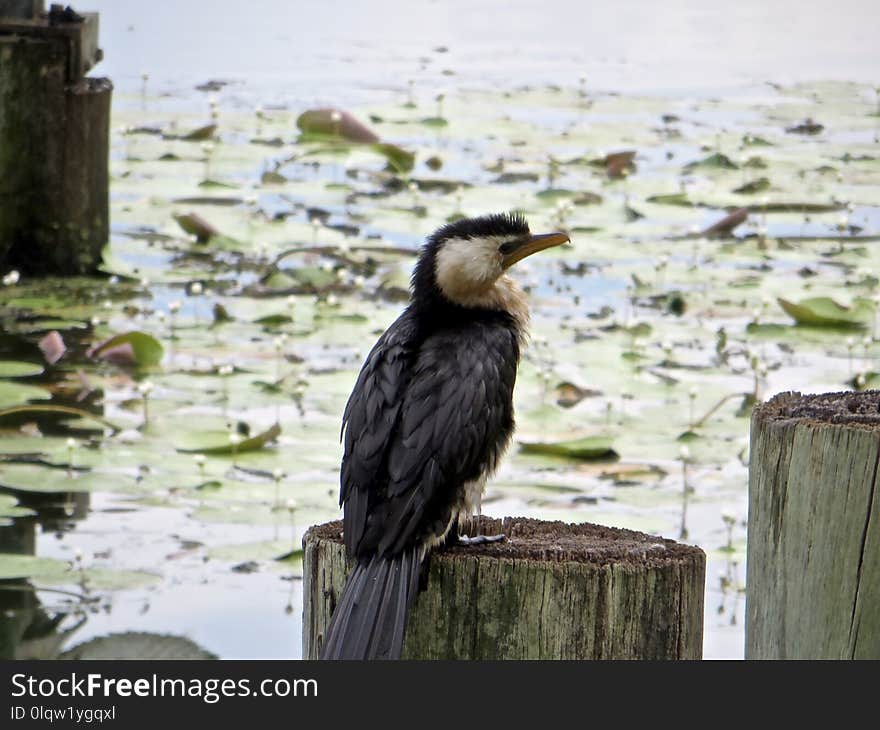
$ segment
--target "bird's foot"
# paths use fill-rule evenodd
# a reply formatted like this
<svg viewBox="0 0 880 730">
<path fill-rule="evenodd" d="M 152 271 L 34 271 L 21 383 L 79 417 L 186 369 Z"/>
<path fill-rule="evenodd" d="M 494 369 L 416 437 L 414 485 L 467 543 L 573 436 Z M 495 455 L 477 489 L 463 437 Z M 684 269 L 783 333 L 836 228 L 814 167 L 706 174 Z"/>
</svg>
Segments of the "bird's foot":
<svg viewBox="0 0 880 730">
<path fill-rule="evenodd" d="M 475 535 L 471 536 L 467 535 L 457 535 L 456 544 L 460 545 L 469 546 L 486 544 L 505 541 L 507 536 L 503 534 L 497 534 L 495 535 Z"/>
</svg>

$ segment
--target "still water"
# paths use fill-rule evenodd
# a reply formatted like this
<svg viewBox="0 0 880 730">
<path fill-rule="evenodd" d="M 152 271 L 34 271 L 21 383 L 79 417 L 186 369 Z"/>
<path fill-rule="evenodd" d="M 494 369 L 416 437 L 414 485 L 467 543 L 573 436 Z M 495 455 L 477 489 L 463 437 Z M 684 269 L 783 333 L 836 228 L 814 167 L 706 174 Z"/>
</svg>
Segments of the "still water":
<svg viewBox="0 0 880 730">
<path fill-rule="evenodd" d="M 637 0 L 603 3 L 494 1 L 332 2 L 136 2 L 132 0 L 95 0 L 76 9 L 100 11 L 104 61 L 94 72 L 113 78 L 119 104 L 132 106 L 142 87 L 184 110 L 199 94 L 193 87 L 212 79 L 234 82 L 224 90 L 224 103 L 238 108 L 279 106 L 294 110 L 324 104 L 353 108 L 381 105 L 412 90 L 423 99 L 451 91 L 518 88 L 528 85 L 584 86 L 597 92 L 667 98 L 732 98 L 758 94 L 767 83 L 826 80 L 879 83 L 876 44 L 879 11 L 875 2 L 850 0 L 820 9 L 792 0 L 769 3 L 750 0 L 719 8 L 694 0 L 660 3 Z M 110 555 L 114 565 L 135 570 L 153 566 L 167 577 L 160 590 L 123 592 L 76 629 L 77 642 L 115 632 L 138 631 L 183 635 L 220 657 L 299 657 L 300 649 L 301 582 L 280 580 L 277 573 L 206 572 L 201 562 L 187 558 L 187 545 L 223 543 L 224 524 L 194 520 L 185 508 L 129 506 L 117 496 L 96 492 L 80 510 L 86 518 L 70 534 L 44 529 L 37 538 L 37 554 L 69 559 L 73 548 L 89 555 Z M 742 599 L 734 595 L 707 604 L 706 657 L 742 657 Z M 266 526 L 236 527 L 236 540 L 265 540 Z M 301 528 L 280 520 L 273 537 L 297 541 Z M 595 281 L 594 296 L 620 292 L 622 282 Z M 719 561 L 710 565 L 707 583 L 715 586 L 727 568 Z M 715 610 L 731 618 L 723 631 L 709 614 Z M 692 506 L 691 519 L 699 523 L 703 506 Z M 491 505 L 492 513 L 505 514 L 504 501 Z M 169 295 L 157 289 L 158 302 Z"/>
</svg>

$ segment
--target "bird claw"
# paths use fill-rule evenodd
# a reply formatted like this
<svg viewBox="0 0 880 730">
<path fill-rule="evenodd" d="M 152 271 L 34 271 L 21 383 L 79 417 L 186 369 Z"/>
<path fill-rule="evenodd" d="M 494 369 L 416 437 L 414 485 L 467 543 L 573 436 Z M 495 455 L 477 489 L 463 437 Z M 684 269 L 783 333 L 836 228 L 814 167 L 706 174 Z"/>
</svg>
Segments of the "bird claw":
<svg viewBox="0 0 880 730">
<path fill-rule="evenodd" d="M 457 544 L 467 546 L 479 545 L 505 541 L 507 536 L 503 534 L 497 534 L 495 535 L 476 535 L 472 536 L 466 535 L 458 535 L 456 540 Z"/>
</svg>

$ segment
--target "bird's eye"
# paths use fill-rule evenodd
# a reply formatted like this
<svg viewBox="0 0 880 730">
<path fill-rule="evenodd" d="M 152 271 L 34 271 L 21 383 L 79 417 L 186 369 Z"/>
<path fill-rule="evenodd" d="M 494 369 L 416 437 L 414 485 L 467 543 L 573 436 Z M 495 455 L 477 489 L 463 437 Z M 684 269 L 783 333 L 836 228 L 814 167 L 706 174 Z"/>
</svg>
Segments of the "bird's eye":
<svg viewBox="0 0 880 730">
<path fill-rule="evenodd" d="M 503 255 L 509 254 L 516 249 L 519 244 L 519 240 L 510 240 L 505 242 L 499 246 L 499 252 Z"/>
</svg>

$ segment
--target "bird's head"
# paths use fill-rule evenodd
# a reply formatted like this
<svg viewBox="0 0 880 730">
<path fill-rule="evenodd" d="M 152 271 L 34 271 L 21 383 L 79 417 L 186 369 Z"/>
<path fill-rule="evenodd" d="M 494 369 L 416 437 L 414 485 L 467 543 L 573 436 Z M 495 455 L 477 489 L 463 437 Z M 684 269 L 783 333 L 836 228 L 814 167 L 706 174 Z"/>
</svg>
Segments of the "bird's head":
<svg viewBox="0 0 880 730">
<path fill-rule="evenodd" d="M 531 254 L 569 241 L 568 235 L 561 233 L 535 235 L 531 233 L 527 222 L 521 214 L 511 213 L 461 219 L 441 227 L 429 237 L 422 251 L 413 276 L 413 298 L 439 296 L 456 305 L 465 307 L 498 308 L 509 280 L 504 274 L 513 265 Z"/>
</svg>

